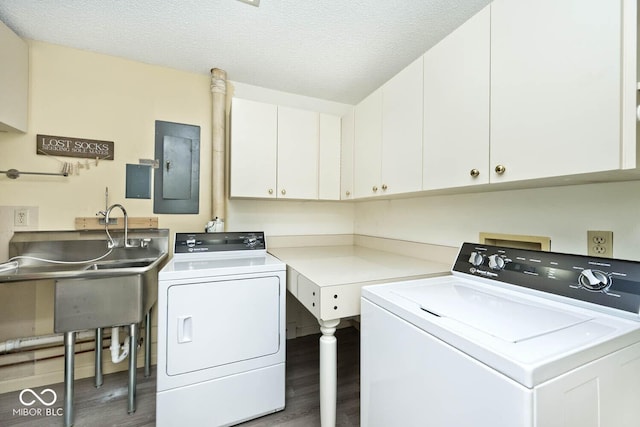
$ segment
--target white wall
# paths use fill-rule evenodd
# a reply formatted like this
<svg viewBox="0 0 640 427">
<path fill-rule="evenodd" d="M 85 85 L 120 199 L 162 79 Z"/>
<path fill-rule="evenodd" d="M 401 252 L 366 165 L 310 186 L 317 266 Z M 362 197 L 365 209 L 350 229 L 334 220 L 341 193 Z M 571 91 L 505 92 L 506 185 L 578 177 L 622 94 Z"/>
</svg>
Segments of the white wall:
<svg viewBox="0 0 640 427">
<path fill-rule="evenodd" d="M 612 230 L 614 234 L 614 257 L 635 260 L 640 260 L 640 182 L 636 181 L 534 189 L 424 197 L 398 200 L 359 202 L 355 208 L 355 233 L 452 246 L 458 246 L 464 241 L 478 241 L 479 231 L 528 235 L 538 235 L 551 237 L 551 251 L 586 254 L 587 248 L 586 230 Z"/>
<path fill-rule="evenodd" d="M 276 200 L 259 201 L 253 200 L 230 200 L 227 207 L 228 220 L 226 222 L 226 227 L 229 231 L 252 230 L 263 230 L 267 236 L 292 235 L 332 234 L 352 234 L 354 227 L 354 207 L 353 203 L 329 202 L 280 201 Z"/>
<path fill-rule="evenodd" d="M 233 76 L 229 76 L 231 87 L 228 95 L 250 100 L 287 106 L 291 107 L 316 111 L 323 113 L 332 114 L 341 116 L 346 114 L 352 110 L 353 106 L 345 104 L 279 91 L 250 85 L 233 81 Z"/>
</svg>

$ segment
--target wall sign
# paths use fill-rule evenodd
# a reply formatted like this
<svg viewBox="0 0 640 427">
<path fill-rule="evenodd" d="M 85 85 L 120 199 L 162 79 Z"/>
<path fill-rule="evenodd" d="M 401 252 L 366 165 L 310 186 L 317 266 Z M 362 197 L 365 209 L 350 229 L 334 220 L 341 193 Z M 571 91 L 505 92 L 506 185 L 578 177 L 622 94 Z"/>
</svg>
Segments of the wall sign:
<svg viewBox="0 0 640 427">
<path fill-rule="evenodd" d="M 114 160 L 114 142 L 59 136 L 41 135 L 37 135 L 37 154 L 41 154 L 81 158 L 89 158 L 93 159 L 98 158 L 102 160 Z"/>
</svg>

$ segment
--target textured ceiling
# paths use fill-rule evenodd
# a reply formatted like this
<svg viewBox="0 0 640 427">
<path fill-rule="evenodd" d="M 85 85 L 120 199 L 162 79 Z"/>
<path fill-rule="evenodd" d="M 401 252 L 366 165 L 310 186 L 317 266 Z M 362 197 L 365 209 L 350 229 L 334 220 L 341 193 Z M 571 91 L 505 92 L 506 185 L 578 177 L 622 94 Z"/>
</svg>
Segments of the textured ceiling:
<svg viewBox="0 0 640 427">
<path fill-rule="evenodd" d="M 211 68 L 220 68 L 226 71 L 230 80 L 282 91 L 351 104 L 355 104 L 419 56 L 487 4 L 489 0 L 262 0 L 259 7 L 231 0 L 0 0 L 0 19 L 22 37 L 106 54 L 197 73 L 208 74 Z"/>
</svg>

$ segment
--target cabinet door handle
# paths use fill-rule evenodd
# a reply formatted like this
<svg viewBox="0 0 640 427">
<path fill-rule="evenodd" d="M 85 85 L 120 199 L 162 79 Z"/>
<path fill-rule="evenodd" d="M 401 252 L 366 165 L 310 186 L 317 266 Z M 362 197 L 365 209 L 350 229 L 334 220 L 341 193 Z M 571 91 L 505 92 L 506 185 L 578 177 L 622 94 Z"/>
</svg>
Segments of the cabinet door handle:
<svg viewBox="0 0 640 427">
<path fill-rule="evenodd" d="M 285 195 L 286 194 L 286 190 L 284 189 L 282 189 L 281 192 L 282 195 Z"/>
<path fill-rule="evenodd" d="M 351 192 L 350 194 L 350 191 L 346 190 L 348 191 L 345 192 L 346 196 L 350 196 Z"/>
<path fill-rule="evenodd" d="M 383 191 L 386 191 L 388 188 L 386 184 L 383 184 L 381 187 Z"/>
<path fill-rule="evenodd" d="M 373 192 L 377 192 L 378 191 L 378 187 L 377 186 L 373 186 L 372 189 Z"/>
<path fill-rule="evenodd" d="M 495 167 L 495 171 L 496 173 L 501 175 L 502 174 L 506 171 L 506 167 L 503 165 L 498 165 Z"/>
<path fill-rule="evenodd" d="M 471 169 L 470 174 L 474 179 L 480 175 L 480 171 L 479 170 L 474 168 L 475 169 Z"/>
<path fill-rule="evenodd" d="M 268 194 L 272 195 L 273 193 L 273 189 L 268 189 Z"/>
</svg>

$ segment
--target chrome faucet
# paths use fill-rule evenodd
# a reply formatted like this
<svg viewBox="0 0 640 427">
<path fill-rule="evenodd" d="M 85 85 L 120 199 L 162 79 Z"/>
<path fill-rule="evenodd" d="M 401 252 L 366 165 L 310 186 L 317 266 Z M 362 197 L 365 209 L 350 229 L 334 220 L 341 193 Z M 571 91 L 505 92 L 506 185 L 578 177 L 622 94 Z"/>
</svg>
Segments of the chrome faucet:
<svg viewBox="0 0 640 427">
<path fill-rule="evenodd" d="M 111 249 L 116 247 L 116 243 L 112 237 L 109 232 L 109 217 L 111 213 L 112 209 L 118 207 L 122 212 L 124 216 L 124 247 L 126 248 L 135 247 L 135 245 L 130 244 L 128 237 L 128 216 L 126 211 L 124 207 L 120 204 L 113 204 L 104 211 L 101 211 L 97 214 L 104 215 L 105 219 L 105 231 L 107 235 L 108 239 L 107 248 Z"/>
</svg>

